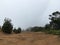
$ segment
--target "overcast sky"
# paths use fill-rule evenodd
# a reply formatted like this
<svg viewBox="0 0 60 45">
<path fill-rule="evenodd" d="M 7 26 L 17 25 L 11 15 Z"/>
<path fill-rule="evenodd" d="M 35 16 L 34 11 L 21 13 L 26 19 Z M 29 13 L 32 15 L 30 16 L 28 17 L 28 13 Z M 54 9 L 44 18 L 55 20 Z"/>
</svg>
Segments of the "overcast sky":
<svg viewBox="0 0 60 45">
<path fill-rule="evenodd" d="M 49 18 L 48 20 L 49 16 L 50 13 L 51 15 L 51 13 L 56 11 L 60 11 L 60 0 L 0 0 L 0 25 L 4 24 L 3 23 L 4 18 L 6 17 L 11 19 L 12 21 L 12 23 L 14 27 L 18 27 L 25 28 L 33 26 L 43 26 L 49 22 Z"/>
</svg>

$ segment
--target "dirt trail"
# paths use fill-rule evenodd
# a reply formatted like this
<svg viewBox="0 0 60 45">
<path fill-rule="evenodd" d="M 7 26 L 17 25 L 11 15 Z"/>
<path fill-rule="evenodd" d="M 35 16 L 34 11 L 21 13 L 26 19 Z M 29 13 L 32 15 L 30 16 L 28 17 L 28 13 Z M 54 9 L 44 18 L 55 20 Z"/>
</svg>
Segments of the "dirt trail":
<svg viewBox="0 0 60 45">
<path fill-rule="evenodd" d="M 60 38 L 58 36 L 54 35 L 45 34 L 40 32 L 23 32 L 25 33 L 15 34 L 7 35 L 0 33 L 0 45 L 60 45 Z"/>
</svg>

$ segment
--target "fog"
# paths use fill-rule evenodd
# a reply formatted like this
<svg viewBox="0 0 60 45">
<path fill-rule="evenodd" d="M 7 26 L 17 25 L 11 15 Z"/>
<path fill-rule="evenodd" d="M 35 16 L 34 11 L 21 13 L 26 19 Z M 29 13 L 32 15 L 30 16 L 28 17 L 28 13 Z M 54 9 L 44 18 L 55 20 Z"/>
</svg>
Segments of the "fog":
<svg viewBox="0 0 60 45">
<path fill-rule="evenodd" d="M 32 26 L 43 26 L 48 23 L 49 23 L 49 19 L 47 18 L 49 18 L 49 14 L 51 14 L 51 13 L 56 11 L 60 11 L 60 7 L 59 3 L 60 5 L 60 0 L 0 0 L 0 24 L 2 27 L 4 20 L 5 16 L 6 18 L 10 18 L 12 21 L 13 26 L 16 27 L 22 27 L 20 28 L 25 29 Z"/>
</svg>

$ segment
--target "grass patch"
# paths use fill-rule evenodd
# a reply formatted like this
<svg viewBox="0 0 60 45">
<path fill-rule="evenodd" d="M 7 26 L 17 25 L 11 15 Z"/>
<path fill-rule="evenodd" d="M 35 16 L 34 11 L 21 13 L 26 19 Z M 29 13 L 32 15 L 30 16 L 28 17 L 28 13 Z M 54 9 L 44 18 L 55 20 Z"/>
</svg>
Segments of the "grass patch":
<svg viewBox="0 0 60 45">
<path fill-rule="evenodd" d="M 43 31 L 47 34 L 51 34 L 56 35 L 60 35 L 60 30 L 45 30 L 47 31 Z"/>
</svg>

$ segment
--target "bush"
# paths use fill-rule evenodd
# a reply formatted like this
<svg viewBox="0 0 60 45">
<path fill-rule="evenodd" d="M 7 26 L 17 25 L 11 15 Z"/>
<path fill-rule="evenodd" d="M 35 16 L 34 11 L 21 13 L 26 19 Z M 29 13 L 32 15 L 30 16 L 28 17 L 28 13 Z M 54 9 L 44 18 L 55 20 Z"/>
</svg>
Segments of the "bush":
<svg viewBox="0 0 60 45">
<path fill-rule="evenodd" d="M 51 30 L 46 30 L 45 32 L 48 34 L 52 34 L 53 31 Z"/>
<path fill-rule="evenodd" d="M 16 29 L 18 30 L 18 33 L 21 33 L 21 28 Z"/>
<path fill-rule="evenodd" d="M 60 35 L 60 30 L 54 30 L 52 34 L 56 35 Z"/>
<path fill-rule="evenodd" d="M 16 33 L 16 28 L 14 28 L 13 32 Z"/>
<path fill-rule="evenodd" d="M 16 29 L 16 28 L 12 31 L 17 34 L 17 33 L 21 33 L 21 28 Z"/>
<path fill-rule="evenodd" d="M 43 31 L 43 27 L 38 27 L 36 26 L 31 28 L 31 32 L 38 32 Z"/>
<path fill-rule="evenodd" d="M 47 34 L 59 35 L 60 35 L 60 30 L 49 30 L 44 32 L 48 33 Z"/>
<path fill-rule="evenodd" d="M 8 34 L 12 33 L 13 24 L 12 26 L 11 21 L 10 19 L 4 19 L 5 22 L 4 23 L 2 27 L 2 29 L 3 33 L 7 33 Z"/>
</svg>

